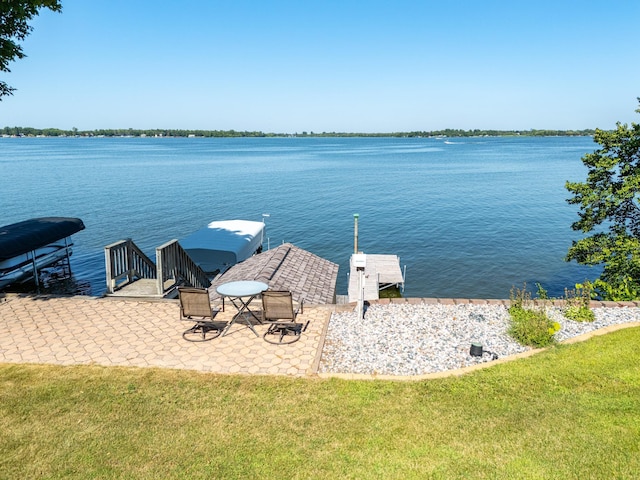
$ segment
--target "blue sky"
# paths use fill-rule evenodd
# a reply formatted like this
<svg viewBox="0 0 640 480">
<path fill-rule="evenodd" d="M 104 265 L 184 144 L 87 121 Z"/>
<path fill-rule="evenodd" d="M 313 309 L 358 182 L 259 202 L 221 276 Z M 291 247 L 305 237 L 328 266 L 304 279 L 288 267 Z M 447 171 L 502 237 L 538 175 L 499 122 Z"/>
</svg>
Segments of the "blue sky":
<svg viewBox="0 0 640 480">
<path fill-rule="evenodd" d="M 637 46 L 640 5 L 638 0 L 592 1 L 407 1 L 263 1 L 62 0 L 62 14 L 44 11 L 32 23 L 34 31 L 22 45 L 28 57 L 10 65 L 12 72 L 1 77 L 18 91 L 0 102 L 0 126 L 22 126 L 91 129 L 106 128 L 151 128 L 259 130 L 266 132 L 385 132 L 446 129 L 554 129 L 613 128 L 616 121 L 637 123 L 637 99 L 640 95 L 640 50 Z"/>
</svg>

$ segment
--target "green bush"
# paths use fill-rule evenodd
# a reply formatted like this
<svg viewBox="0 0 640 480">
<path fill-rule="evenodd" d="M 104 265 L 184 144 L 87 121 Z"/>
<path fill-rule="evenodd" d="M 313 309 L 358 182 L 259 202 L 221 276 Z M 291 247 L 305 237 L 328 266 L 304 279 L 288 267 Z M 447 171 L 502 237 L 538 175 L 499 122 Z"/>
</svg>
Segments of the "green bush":
<svg viewBox="0 0 640 480">
<path fill-rule="evenodd" d="M 565 307 L 563 313 L 565 317 L 571 320 L 578 322 L 592 322 L 595 320 L 595 316 L 593 312 L 588 308 L 580 306 L 572 306 L 574 305 Z"/>
<path fill-rule="evenodd" d="M 545 347 L 555 342 L 554 334 L 560 329 L 560 324 L 549 319 L 544 310 L 540 308 L 537 309 L 533 307 L 530 295 L 526 290 L 526 283 L 522 290 L 516 288 L 512 288 L 511 293 L 511 306 L 508 311 L 511 317 L 511 323 L 508 334 L 522 345 L 536 347 Z"/>
<path fill-rule="evenodd" d="M 512 337 L 522 345 L 536 347 L 545 347 L 555 342 L 554 334 L 560 329 L 560 324 L 549 319 L 545 312 L 541 310 L 537 310 L 517 308 L 512 307 L 508 310 L 511 316 L 511 325 L 508 332 Z"/>
</svg>

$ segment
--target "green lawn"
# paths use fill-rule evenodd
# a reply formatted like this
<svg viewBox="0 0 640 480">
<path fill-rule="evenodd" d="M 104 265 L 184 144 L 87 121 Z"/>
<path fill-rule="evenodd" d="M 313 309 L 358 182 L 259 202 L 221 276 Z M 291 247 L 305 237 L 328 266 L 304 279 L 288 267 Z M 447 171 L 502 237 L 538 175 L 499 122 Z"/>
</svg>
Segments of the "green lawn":
<svg viewBox="0 0 640 480">
<path fill-rule="evenodd" d="M 640 328 L 630 328 L 592 339 L 580 344 L 559 346 L 532 357 L 499 365 L 461 377 L 415 382 L 323 380 L 249 376 L 225 376 L 156 369 L 0 365 L 0 478 L 22 479 L 45 478 L 273 478 L 480 479 L 549 478 L 612 479 L 639 478 L 640 462 Z"/>
</svg>

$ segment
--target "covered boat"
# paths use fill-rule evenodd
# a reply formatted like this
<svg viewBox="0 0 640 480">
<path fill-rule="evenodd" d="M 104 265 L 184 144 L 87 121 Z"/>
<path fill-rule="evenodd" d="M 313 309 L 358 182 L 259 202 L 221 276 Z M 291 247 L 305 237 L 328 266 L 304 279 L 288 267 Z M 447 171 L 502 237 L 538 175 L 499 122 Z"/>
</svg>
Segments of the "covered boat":
<svg viewBox="0 0 640 480">
<path fill-rule="evenodd" d="M 213 276 L 217 274 L 222 273 L 232 266 L 244 260 L 261 251 L 264 237 L 265 226 L 263 222 L 240 220 L 229 220 L 225 221 L 215 221 L 210 223 L 205 227 L 180 240 L 180 244 L 196 264 L 209 275 Z"/>
<path fill-rule="evenodd" d="M 0 227 L 0 289 L 13 283 L 33 277 L 37 280 L 38 271 L 43 268 L 51 266 L 61 261 L 70 259 L 72 242 L 70 236 L 85 228 L 84 223 L 79 218 L 57 217 L 42 217 L 28 220 Z"/>
</svg>

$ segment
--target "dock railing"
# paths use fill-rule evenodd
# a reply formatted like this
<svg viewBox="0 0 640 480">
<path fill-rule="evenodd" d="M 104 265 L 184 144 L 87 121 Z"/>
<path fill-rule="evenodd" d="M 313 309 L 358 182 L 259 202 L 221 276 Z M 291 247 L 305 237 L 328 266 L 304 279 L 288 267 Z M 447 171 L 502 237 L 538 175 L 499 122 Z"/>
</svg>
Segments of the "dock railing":
<svg viewBox="0 0 640 480">
<path fill-rule="evenodd" d="M 156 279 L 156 267 L 153 262 L 139 249 L 131 239 L 125 239 L 112 244 L 105 247 L 105 257 L 107 288 L 107 293 L 113 293 L 122 286 L 131 283 L 137 279 L 143 278 L 152 279 Z"/>
<path fill-rule="evenodd" d="M 178 242 L 179 241 L 174 239 L 156 248 L 156 261 L 157 275 L 156 273 L 158 293 L 163 295 L 176 286 L 180 284 L 185 284 L 193 287 L 202 288 L 208 288 L 210 285 L 210 281 L 206 274 L 191 258 Z"/>
</svg>

